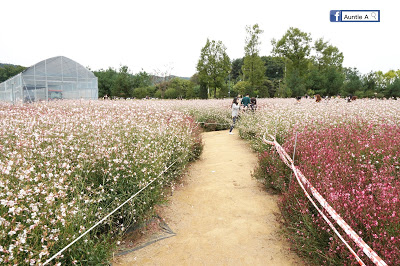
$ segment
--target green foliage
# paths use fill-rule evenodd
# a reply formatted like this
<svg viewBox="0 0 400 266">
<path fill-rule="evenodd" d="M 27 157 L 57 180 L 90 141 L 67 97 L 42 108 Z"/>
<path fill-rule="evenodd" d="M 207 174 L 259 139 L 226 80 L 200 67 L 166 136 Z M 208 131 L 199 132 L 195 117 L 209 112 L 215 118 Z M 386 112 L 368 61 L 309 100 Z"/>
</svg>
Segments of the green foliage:
<svg viewBox="0 0 400 266">
<path fill-rule="evenodd" d="M 199 95 L 200 85 L 196 85 L 192 84 L 193 85 L 189 87 L 186 93 L 186 99 L 194 99 L 199 97 Z"/>
<path fill-rule="evenodd" d="M 303 32 L 297 28 L 290 27 L 281 39 L 277 42 L 274 38 L 271 42 L 273 47 L 273 53 L 279 56 L 284 57 L 290 61 L 294 69 L 302 70 L 307 69 L 308 57 L 311 51 L 311 45 L 310 47 L 311 38 L 310 34 Z"/>
<path fill-rule="evenodd" d="M 190 90 L 193 95 L 193 88 L 194 84 L 189 80 L 181 79 L 183 78 L 176 78 L 178 77 L 174 78 L 169 82 L 168 88 L 172 88 L 176 90 L 176 97 L 183 98 L 188 98 L 187 95 L 188 91 Z M 194 95 L 191 97 L 194 98 Z"/>
<path fill-rule="evenodd" d="M 311 37 L 309 33 L 303 32 L 297 28 L 291 27 L 278 42 L 274 38 L 271 42 L 273 46 L 273 53 L 278 56 L 284 57 L 286 60 L 286 72 L 285 81 L 286 85 L 285 90 L 285 95 L 289 98 L 292 94 L 296 96 L 304 95 L 306 90 L 305 85 L 305 79 L 310 61 L 309 57 L 311 50 Z"/>
<path fill-rule="evenodd" d="M 314 56 L 314 60 L 318 66 L 323 67 L 330 67 L 334 66 L 340 69 L 342 68 L 342 64 L 344 59 L 343 53 L 339 51 L 340 50 L 336 47 L 331 45 L 327 42 L 324 42 L 322 38 L 321 38 L 316 41 L 315 40 L 314 49 L 316 52 L 316 56 Z"/>
<path fill-rule="evenodd" d="M 118 74 L 116 70 L 110 67 L 106 70 L 101 69 L 101 70 L 93 72 L 98 79 L 99 98 L 100 97 L 101 98 L 107 95 L 108 96 L 112 96 L 112 94 L 111 89 L 113 85 Z"/>
<path fill-rule="evenodd" d="M 112 85 L 111 90 L 112 96 L 115 96 L 124 98 L 131 97 L 133 93 L 133 80 L 132 76 L 129 71 L 129 68 L 126 66 L 121 66 L 119 72 L 116 77 L 114 82 Z"/>
<path fill-rule="evenodd" d="M 307 76 L 306 85 L 308 90 L 312 90 L 316 94 L 332 96 L 337 95 L 340 93 L 344 80 L 344 76 L 341 70 L 333 66 L 328 66 L 322 69 L 318 69 L 318 66 L 315 65 L 311 67 L 309 72 Z"/>
<path fill-rule="evenodd" d="M 156 86 L 152 85 L 153 86 L 146 87 L 147 93 L 148 91 L 148 96 L 150 97 L 154 97 L 155 93 L 157 90 Z"/>
<path fill-rule="evenodd" d="M 220 98 L 224 98 L 228 97 L 229 93 L 228 87 L 225 85 L 223 86 L 222 87 L 217 89 L 217 97 Z"/>
<path fill-rule="evenodd" d="M 133 97 L 140 99 L 142 99 L 149 95 L 148 91 L 147 89 L 143 87 L 138 87 L 140 88 L 135 88 L 133 91 Z"/>
<path fill-rule="evenodd" d="M 207 99 L 208 97 L 208 91 L 207 84 L 202 82 L 201 81 L 199 91 L 199 95 L 201 99 Z"/>
<path fill-rule="evenodd" d="M 152 85 L 151 76 L 147 73 L 144 71 L 142 71 L 132 76 L 132 84 L 133 88 L 146 87 L 148 87 Z"/>
<path fill-rule="evenodd" d="M 212 89 L 214 94 L 214 98 L 218 97 L 217 96 L 217 88 L 223 87 L 224 82 L 231 70 L 231 63 L 229 58 L 226 52 L 226 48 L 221 41 L 215 42 L 217 41 L 207 39 L 206 45 L 201 49 L 201 53 L 200 58 L 197 65 L 197 70 L 199 74 L 199 78 L 200 82 L 204 83 L 208 88 Z"/>
<path fill-rule="evenodd" d="M 286 78 L 286 82 L 285 93 L 287 97 L 294 96 L 300 96 L 305 95 L 306 90 L 303 79 L 300 75 L 300 71 L 298 69 L 294 69 L 289 73 L 287 74 Z"/>
<path fill-rule="evenodd" d="M 160 91 L 160 97 L 158 98 L 165 98 L 165 93 L 169 85 L 169 81 L 167 80 L 161 82 L 156 85 L 158 91 Z"/>
<path fill-rule="evenodd" d="M 253 88 L 261 85 L 263 81 L 265 74 L 265 68 L 264 63 L 258 55 L 254 55 L 250 56 L 246 56 L 244 59 L 244 64 L 242 67 L 243 76 L 243 80 L 248 81 L 251 85 Z"/>
<path fill-rule="evenodd" d="M 287 85 L 286 87 L 284 82 L 279 82 L 277 87 L 276 88 L 275 92 L 273 96 L 276 97 L 280 98 L 284 97 L 288 97 L 286 93 Z M 291 92 L 290 93 L 291 95 Z"/>
<path fill-rule="evenodd" d="M 277 193 L 281 193 L 287 190 L 290 182 L 292 171 L 282 161 L 278 154 L 274 149 L 274 147 L 269 147 L 263 144 L 262 148 L 264 149 L 259 157 L 258 168 L 257 166 L 252 176 L 261 181 L 262 181 L 266 188 L 276 192 Z M 279 176 L 276 174 L 279 173 Z"/>
<path fill-rule="evenodd" d="M 363 76 L 362 80 L 364 89 L 369 92 L 365 95 L 371 95 L 366 97 L 374 97 L 376 92 L 377 93 L 381 91 L 380 90 L 378 86 L 378 76 L 376 72 L 370 71 L 372 72 L 370 72 Z"/>
<path fill-rule="evenodd" d="M 276 79 L 282 79 L 284 78 L 285 66 L 285 59 L 281 57 L 263 56 L 261 58 L 263 61 L 266 68 L 265 75 L 267 78 L 271 80 Z"/>
<path fill-rule="evenodd" d="M 321 38 L 314 42 L 314 46 L 315 54 L 312 58 L 312 62 L 309 66 L 309 72 L 307 76 L 307 88 L 312 90 L 316 93 L 321 95 L 325 95 L 332 96 L 339 94 L 343 84 L 344 78 L 342 71 L 342 65 L 344 57 L 337 47 L 331 45 L 327 42 L 324 42 L 322 38 Z"/>
<path fill-rule="evenodd" d="M 200 85 L 199 75 L 200 74 L 196 72 L 190 79 L 191 82 L 195 85 Z"/>
<path fill-rule="evenodd" d="M 234 59 L 232 62 L 231 76 L 231 80 L 237 82 L 239 81 L 241 76 L 242 76 L 242 67 L 244 63 L 244 58 L 237 58 L 239 59 Z"/>
<path fill-rule="evenodd" d="M 199 108 L 199 105 L 189 106 L 185 107 L 185 111 L 192 117 L 193 117 L 195 121 L 202 122 L 198 124 L 206 131 L 213 131 L 224 130 L 230 128 L 231 122 L 232 124 L 231 112 L 230 108 L 226 108 L 225 106 L 213 103 L 215 104 L 209 106 L 205 105 L 201 105 L 201 108 Z"/>
<path fill-rule="evenodd" d="M 390 97 L 400 97 L 400 79 L 398 78 L 396 78 L 387 88 L 386 92 L 385 97 L 389 98 Z"/>
<path fill-rule="evenodd" d="M 325 76 L 326 80 L 325 89 L 326 91 L 324 95 L 332 96 L 337 95 L 338 95 L 340 91 L 344 81 L 344 77 L 343 73 L 337 68 L 332 66 L 326 68 L 323 73 Z"/>
<path fill-rule="evenodd" d="M 307 95 L 311 97 L 312 97 L 316 94 L 317 94 L 314 90 L 310 89 L 307 90 Z"/>
<path fill-rule="evenodd" d="M 253 89 L 262 85 L 264 79 L 265 71 L 265 66 L 263 61 L 259 55 L 259 45 L 261 44 L 259 40 L 259 35 L 264 32 L 259 28 L 258 24 L 256 24 L 251 27 L 249 26 L 246 27 L 246 31 L 248 35 L 246 38 L 245 55 L 242 68 L 243 78 L 244 81 L 248 81 L 251 85 Z"/>
<path fill-rule="evenodd" d="M 160 97 L 161 99 L 162 93 L 160 89 L 159 89 L 157 89 L 154 94 L 154 97 L 159 99 Z"/>
<path fill-rule="evenodd" d="M 235 92 L 237 92 L 237 94 L 244 95 L 247 93 L 249 93 L 251 89 L 252 88 L 250 83 L 247 81 L 240 81 L 236 83 L 233 88 L 234 88 Z"/>
<path fill-rule="evenodd" d="M 326 90 L 325 89 L 326 79 L 322 72 L 315 66 L 312 66 L 310 70 L 307 77 L 306 84 L 308 90 L 313 90 L 316 94 L 325 95 Z M 297 95 L 300 96 L 302 95 Z"/>
<path fill-rule="evenodd" d="M 359 72 L 356 68 L 352 69 L 350 68 L 346 68 L 345 71 L 345 79 L 342 94 L 347 96 L 348 95 L 355 95 L 356 90 L 357 91 L 362 91 L 362 83 Z"/>
<path fill-rule="evenodd" d="M 26 67 L 23 67 L 18 65 L 14 65 L 4 64 L 4 65 L 0 67 L 0 83 L 20 73 L 26 69 Z"/>
<path fill-rule="evenodd" d="M 130 73 L 128 66 L 121 66 L 118 71 L 110 67 L 106 70 L 102 69 L 94 72 L 95 76 L 98 77 L 98 81 L 99 95 L 100 98 L 106 95 L 126 98 L 131 97 L 141 98 L 153 93 L 154 93 L 154 89 L 149 89 L 152 84 L 150 75 L 144 71 L 142 71 L 134 75 Z M 148 90 L 146 89 L 149 88 L 148 92 L 143 97 L 144 89 Z M 143 88 L 140 90 L 133 90 L 136 88 Z"/>
<path fill-rule="evenodd" d="M 264 78 L 263 83 L 259 88 L 254 91 L 255 95 L 261 98 L 265 98 L 270 97 L 270 96 L 275 94 L 276 90 L 276 86 L 275 88 L 274 83 L 266 78 Z"/>
<path fill-rule="evenodd" d="M 178 98 L 178 93 L 176 89 L 171 87 L 172 88 L 168 88 L 165 92 L 165 98 L 170 99 L 174 99 Z"/>
</svg>

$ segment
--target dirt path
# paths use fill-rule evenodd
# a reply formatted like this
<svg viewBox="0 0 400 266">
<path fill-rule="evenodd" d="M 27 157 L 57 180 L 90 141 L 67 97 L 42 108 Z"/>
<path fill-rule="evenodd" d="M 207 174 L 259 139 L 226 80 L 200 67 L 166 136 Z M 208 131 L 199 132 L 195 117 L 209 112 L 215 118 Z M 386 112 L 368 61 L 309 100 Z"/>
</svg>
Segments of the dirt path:
<svg viewBox="0 0 400 266">
<path fill-rule="evenodd" d="M 229 135 L 227 131 L 203 133 L 204 149 L 201 159 L 194 163 L 190 168 L 183 187 L 176 190 L 170 200 L 170 204 L 164 209 L 162 214 L 170 228 L 175 232 L 176 236 L 157 242 L 144 248 L 116 258 L 114 265 L 272 265 L 303 265 L 300 259 L 288 251 L 288 245 L 278 233 L 279 227 L 276 216 L 279 211 L 276 202 L 277 198 L 268 194 L 258 182 L 251 177 L 251 173 L 257 162 L 257 155 L 251 151 L 248 143 L 240 139 L 237 134 Z"/>
</svg>

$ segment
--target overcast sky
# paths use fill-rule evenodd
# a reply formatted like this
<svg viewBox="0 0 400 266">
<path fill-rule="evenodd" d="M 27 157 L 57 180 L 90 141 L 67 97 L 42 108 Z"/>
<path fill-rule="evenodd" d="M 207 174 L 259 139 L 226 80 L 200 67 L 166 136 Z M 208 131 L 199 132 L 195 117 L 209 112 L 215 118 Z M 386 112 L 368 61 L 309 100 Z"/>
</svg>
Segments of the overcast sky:
<svg viewBox="0 0 400 266">
<path fill-rule="evenodd" d="M 223 42 L 231 59 L 243 57 L 246 33 L 245 26 L 257 23 L 264 32 L 261 36 L 261 55 L 271 55 L 271 38 L 280 39 L 290 27 L 296 27 L 305 32 L 310 33 L 313 41 L 322 37 L 344 53 L 344 67 L 357 67 L 361 73 L 381 70 L 385 72 L 391 69 L 400 69 L 400 49 L 399 45 L 400 1 L 339 1 L 293 1 L 277 0 L 273 1 L 261 0 L 231 1 L 205 0 L 200 1 L 160 0 L 132 1 L 124 0 L 67 0 L 6 0 L 0 2 L 0 34 L 0 62 L 28 66 L 51 57 L 62 55 L 94 70 L 111 67 L 118 68 L 122 65 L 127 65 L 132 73 L 137 73 L 142 69 L 150 73 L 169 71 L 174 75 L 188 77 L 195 73 L 201 49 L 205 45 L 207 38 Z M 348 9 L 381 10 L 381 22 L 373 23 L 331 23 L 329 17 L 330 10 L 350 10 Z"/>
</svg>

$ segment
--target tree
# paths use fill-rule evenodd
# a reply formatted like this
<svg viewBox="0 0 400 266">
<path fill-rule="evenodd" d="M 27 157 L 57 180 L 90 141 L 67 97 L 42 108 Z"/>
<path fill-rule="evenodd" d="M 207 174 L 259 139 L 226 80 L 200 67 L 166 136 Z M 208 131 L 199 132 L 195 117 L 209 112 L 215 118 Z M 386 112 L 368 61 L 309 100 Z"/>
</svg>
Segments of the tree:
<svg viewBox="0 0 400 266">
<path fill-rule="evenodd" d="M 167 89 L 174 88 L 176 93 L 177 97 L 182 98 L 187 98 L 187 92 L 193 87 L 193 83 L 189 80 L 186 80 L 181 78 L 175 77 L 170 82 Z"/>
<path fill-rule="evenodd" d="M 265 67 L 263 62 L 259 55 L 259 46 L 261 43 L 259 40 L 259 35 L 264 32 L 259 28 L 258 24 L 256 24 L 251 27 L 246 25 L 246 31 L 248 35 L 246 38 L 245 54 L 244 60 L 242 68 L 243 78 L 244 81 L 248 81 L 253 88 L 261 86 L 263 82 L 265 74 Z"/>
<path fill-rule="evenodd" d="M 397 76 L 390 85 L 389 84 L 385 93 L 385 97 L 390 98 L 388 97 L 393 97 L 397 98 L 400 97 L 400 80 Z"/>
<path fill-rule="evenodd" d="M 381 91 L 378 85 L 378 77 L 376 72 L 370 71 L 370 72 L 364 75 L 363 75 L 362 79 L 363 87 L 365 91 L 364 94 L 366 97 L 373 98 L 379 96 L 377 95 L 381 93 Z"/>
<path fill-rule="evenodd" d="M 325 95 L 326 93 L 325 85 L 327 82 L 326 76 L 324 75 L 323 75 L 322 71 L 318 69 L 318 66 L 314 65 L 312 65 L 309 70 L 309 72 L 307 76 L 306 83 L 307 90 L 311 90 L 316 94 Z M 307 91 L 306 92 L 308 95 Z M 299 96 L 301 95 L 296 95 Z"/>
<path fill-rule="evenodd" d="M 142 70 L 142 71 L 134 75 L 133 76 L 132 84 L 133 88 L 138 88 L 142 87 L 143 88 L 151 86 L 152 84 L 151 76 L 146 72 Z"/>
<path fill-rule="evenodd" d="M 242 96 L 248 93 L 250 93 L 251 88 L 251 84 L 247 81 L 239 81 L 234 85 L 233 90 L 238 94 L 242 95 Z"/>
<path fill-rule="evenodd" d="M 333 96 L 339 94 L 343 84 L 344 78 L 342 70 L 342 65 L 344 57 L 337 47 L 333 46 L 321 38 L 314 43 L 313 49 L 315 53 L 311 58 L 313 60 L 309 62 L 308 67 L 308 72 L 306 76 L 306 82 L 307 89 L 312 91 L 317 94 L 324 95 Z"/>
<path fill-rule="evenodd" d="M 170 99 L 176 99 L 178 97 L 178 93 L 176 89 L 174 88 L 167 88 L 167 90 L 165 92 L 165 98 Z"/>
<path fill-rule="evenodd" d="M 308 71 L 309 63 L 309 57 L 311 50 L 311 37 L 309 33 L 303 32 L 297 28 L 291 27 L 278 42 L 274 38 L 271 42 L 273 47 L 273 54 L 276 56 L 280 56 L 285 58 L 286 62 L 285 66 L 286 70 L 284 83 L 286 84 L 285 93 L 288 97 L 293 94 L 297 96 L 303 95 L 306 91 L 306 75 Z"/>
<path fill-rule="evenodd" d="M 201 81 L 199 91 L 199 95 L 201 99 L 207 99 L 208 97 L 208 88 L 206 83 L 202 82 Z"/>
<path fill-rule="evenodd" d="M 291 97 L 292 95 L 296 96 L 300 96 L 305 95 L 306 91 L 305 85 L 302 78 L 301 77 L 299 72 L 301 72 L 296 68 L 287 74 L 285 81 L 286 82 L 285 91 L 285 96 L 287 97 Z"/>
<path fill-rule="evenodd" d="M 152 83 L 155 84 L 157 84 L 157 86 L 160 92 L 160 97 L 163 98 L 164 98 L 165 91 L 166 91 L 169 80 L 170 80 L 174 77 L 171 76 L 171 72 L 173 68 L 170 64 L 166 64 L 168 65 L 164 65 L 163 69 L 158 69 L 154 70 L 154 75 L 152 75 L 152 79 L 153 79 Z M 158 99 L 158 94 L 157 97 Z"/>
<path fill-rule="evenodd" d="M 133 97 L 138 98 L 136 99 L 141 99 L 145 98 L 149 94 L 147 89 L 143 87 L 137 87 L 139 88 L 134 88 L 133 91 Z"/>
<path fill-rule="evenodd" d="M 118 74 L 116 70 L 110 67 L 106 70 L 102 69 L 98 71 L 94 71 L 94 75 L 98 78 L 98 82 L 99 96 L 100 98 L 105 96 L 105 95 L 109 96 L 113 96 L 111 88 L 112 88 L 116 78 Z"/>
<path fill-rule="evenodd" d="M 343 53 L 339 51 L 337 47 L 330 45 L 329 42 L 324 42 L 322 38 L 319 39 L 314 42 L 314 48 L 316 52 L 316 55 L 314 56 L 314 60 L 317 65 L 318 65 L 320 69 L 326 67 L 336 67 L 340 69 L 342 68 L 342 64 L 344 59 Z"/>
<path fill-rule="evenodd" d="M 325 94 L 322 95 L 325 95 L 332 96 L 337 95 L 339 94 L 344 82 L 344 76 L 341 70 L 340 71 L 337 67 L 331 66 L 324 68 L 323 74 L 325 77 L 326 82 L 324 86 L 325 90 Z"/>
<path fill-rule="evenodd" d="M 188 89 L 186 93 L 186 97 L 184 98 L 189 99 L 194 99 L 198 97 L 198 93 L 199 85 L 196 85 L 192 83 L 192 84 Z"/>
<path fill-rule="evenodd" d="M 355 95 L 357 91 L 359 93 L 363 91 L 362 86 L 363 85 L 361 80 L 359 71 L 355 68 L 345 68 L 345 79 L 343 87 L 343 91 L 342 94 L 346 96 L 349 95 Z M 359 95 L 357 95 L 357 96 L 361 96 Z"/>
<path fill-rule="evenodd" d="M 286 61 L 285 67 L 287 68 L 287 72 L 295 71 L 292 77 L 297 77 L 294 79 L 299 79 L 297 83 L 300 85 L 304 86 L 304 81 L 302 80 L 308 68 L 309 57 L 311 50 L 310 41 L 311 43 L 311 38 L 310 34 L 303 32 L 297 28 L 290 27 L 284 35 L 278 42 L 274 38 L 271 42 L 273 46 L 273 55 L 284 57 Z"/>
<path fill-rule="evenodd" d="M 255 95 L 262 98 L 270 97 L 270 95 L 274 95 L 276 91 L 276 87 L 275 87 L 273 82 L 270 80 L 266 78 L 264 78 L 263 83 L 258 89 L 254 91 Z"/>
<path fill-rule="evenodd" d="M 229 73 L 231 69 L 231 63 L 229 58 L 226 52 L 226 48 L 221 41 L 215 42 L 217 41 L 207 39 L 206 45 L 201 49 L 201 53 L 200 58 L 197 65 L 197 70 L 199 74 L 199 79 L 201 83 L 209 88 L 213 89 L 215 99 L 217 96 L 217 88 L 221 88 L 224 86 L 224 82 Z"/>
<path fill-rule="evenodd" d="M 122 97 L 124 98 L 131 97 L 133 93 L 133 80 L 132 76 L 129 72 L 129 68 L 126 66 L 121 66 L 119 71 L 111 88 L 111 91 L 113 96 Z"/>
<path fill-rule="evenodd" d="M 194 73 L 190 79 L 191 82 L 195 85 L 200 85 L 199 75 L 196 71 L 195 75 Z"/>
<path fill-rule="evenodd" d="M 284 78 L 285 64 L 285 59 L 281 57 L 266 56 L 262 56 L 261 58 L 266 68 L 265 75 L 268 79 L 273 80 L 278 79 L 282 79 Z"/>
<path fill-rule="evenodd" d="M 278 42 L 273 38 L 271 42 L 273 47 L 273 54 L 284 57 L 289 60 L 290 64 L 293 68 L 297 69 L 302 72 L 307 69 L 308 58 L 310 54 L 311 50 L 310 42 L 312 41 L 310 34 L 303 32 L 297 28 L 290 27 L 282 38 Z"/>
<path fill-rule="evenodd" d="M 17 65 L 13 65 L 5 64 L 1 66 L 0 67 L 0 83 L 20 73 L 26 69 L 26 67 L 24 67 Z"/>
<path fill-rule="evenodd" d="M 322 68 L 324 69 L 319 69 L 317 65 L 312 65 L 307 76 L 305 85 L 306 83 L 307 90 L 311 90 L 316 94 L 332 96 L 339 94 L 343 85 L 344 80 L 344 76 L 341 70 L 334 66 L 329 66 Z"/>
<path fill-rule="evenodd" d="M 231 80 L 236 82 L 240 80 L 240 78 L 242 75 L 242 69 L 241 71 L 243 64 L 244 58 L 237 58 L 239 59 L 234 59 L 232 62 L 231 79 Z"/>
</svg>

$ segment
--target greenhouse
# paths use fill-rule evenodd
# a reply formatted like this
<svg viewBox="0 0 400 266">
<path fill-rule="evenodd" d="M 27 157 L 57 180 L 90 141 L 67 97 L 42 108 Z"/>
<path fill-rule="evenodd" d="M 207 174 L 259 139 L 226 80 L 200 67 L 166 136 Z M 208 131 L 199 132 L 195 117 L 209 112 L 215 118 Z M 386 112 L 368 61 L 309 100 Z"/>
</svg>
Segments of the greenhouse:
<svg viewBox="0 0 400 266">
<path fill-rule="evenodd" d="M 59 99 L 98 99 L 98 81 L 96 76 L 86 68 L 78 63 L 64 56 L 56 56 L 42 61 L 28 68 L 22 72 L 0 84 L 0 101 L 4 101 L 14 103 L 54 100 Z"/>
</svg>

